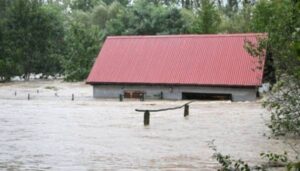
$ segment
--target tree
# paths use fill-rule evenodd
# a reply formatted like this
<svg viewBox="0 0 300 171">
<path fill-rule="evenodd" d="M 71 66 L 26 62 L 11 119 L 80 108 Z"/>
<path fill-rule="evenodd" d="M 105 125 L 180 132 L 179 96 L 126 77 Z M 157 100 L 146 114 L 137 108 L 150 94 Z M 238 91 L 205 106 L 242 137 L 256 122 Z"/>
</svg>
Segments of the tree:
<svg viewBox="0 0 300 171">
<path fill-rule="evenodd" d="M 146 35 L 167 34 L 176 34 L 183 33 L 187 32 L 187 26 L 182 16 L 181 11 L 173 7 L 166 7 L 159 4 L 156 5 L 152 2 L 148 2 L 144 0 L 140 0 L 136 2 L 135 1 L 134 5 L 126 9 L 119 10 L 116 17 L 107 22 L 106 27 L 107 31 L 109 35 L 118 35 L 122 34 L 129 35 Z"/>
<path fill-rule="evenodd" d="M 105 25 L 109 18 L 109 10 L 106 4 L 103 3 L 97 6 L 93 9 L 92 17 L 93 23 L 94 23 L 100 27 L 101 28 L 105 28 Z"/>
<path fill-rule="evenodd" d="M 215 33 L 218 31 L 219 27 L 219 25 L 221 21 L 219 13 L 216 8 L 214 2 L 210 0 L 202 0 L 200 8 L 198 9 L 197 16 L 193 25 L 191 29 L 191 32 L 198 33 L 202 33 L 206 34 Z"/>
<path fill-rule="evenodd" d="M 96 5 L 102 2 L 101 0 L 74 0 L 73 2 L 72 0 L 71 7 L 72 9 L 76 10 L 89 11 L 93 9 Z"/>
<path fill-rule="evenodd" d="M 106 23 L 110 20 L 116 17 L 120 11 L 124 10 L 124 8 L 117 0 L 109 5 L 102 3 L 95 7 L 92 12 L 92 19 L 94 24 L 99 26 L 102 30 L 103 29 L 106 27 Z"/>
<path fill-rule="evenodd" d="M 270 46 L 270 51 L 272 52 L 274 59 L 274 64 L 276 68 L 276 74 L 279 78 L 283 74 L 287 74 L 299 78 L 300 74 L 300 62 L 297 57 L 297 50 L 293 47 L 299 40 L 298 36 L 299 32 L 297 29 L 300 25 L 299 20 L 299 6 L 299 2 L 295 3 L 289 0 L 279 1 L 269 1 L 261 0 L 256 6 L 253 13 L 252 27 L 254 31 L 259 32 L 268 32 L 268 43 Z"/>
<path fill-rule="evenodd" d="M 194 7 L 194 9 L 198 8 L 201 4 L 201 0 L 180 0 L 180 3 L 183 8 L 189 9 L 193 9 Z"/>
<path fill-rule="evenodd" d="M 36 25 L 40 25 L 35 30 L 43 29 L 47 29 L 47 31 L 40 31 L 44 33 L 36 35 L 41 37 L 39 38 L 45 40 L 39 41 L 40 45 L 40 49 L 46 48 L 43 54 L 37 58 L 37 64 L 35 67 L 35 73 L 41 73 L 46 76 L 51 75 L 59 74 L 63 72 L 61 67 L 60 62 L 64 53 L 65 45 L 63 38 L 65 34 L 63 23 L 64 18 L 61 14 L 59 7 L 54 5 L 42 5 L 41 8 L 42 17 L 40 22 L 36 23 Z M 34 38 L 37 39 L 37 37 Z"/>
<path fill-rule="evenodd" d="M 151 2 L 155 4 L 156 5 L 163 5 L 161 4 L 169 6 L 170 5 L 174 4 L 178 4 L 178 0 L 149 0 L 149 2 Z"/>
<path fill-rule="evenodd" d="M 265 102 L 263 104 L 271 110 L 271 118 L 269 126 L 275 135 L 290 134 L 294 134 L 299 135 L 300 131 L 300 97 L 300 55 L 299 51 L 300 29 L 300 23 L 299 19 L 300 13 L 300 2 L 287 0 L 279 1 L 272 1 L 260 0 L 254 9 L 252 23 L 252 27 L 255 31 L 262 32 L 268 32 L 268 37 L 267 41 L 268 47 L 272 54 L 277 82 Z"/>
<path fill-rule="evenodd" d="M 112 4 L 113 3 L 119 3 L 123 5 L 123 6 L 127 6 L 131 0 L 103 0 L 103 2 L 104 2 L 108 5 Z"/>
<path fill-rule="evenodd" d="M 68 81 L 76 81 L 86 79 L 89 72 L 93 64 L 97 54 L 100 48 L 101 42 L 103 40 L 103 36 L 98 27 L 94 25 L 85 25 L 75 20 L 73 20 L 69 25 L 65 39 L 67 43 L 66 53 L 64 59 L 63 57 L 62 64 L 64 69 L 65 79 Z"/>
<path fill-rule="evenodd" d="M 182 8 L 180 12 L 181 14 L 182 19 L 184 22 L 184 26 L 185 26 L 187 30 L 185 31 L 188 33 L 193 33 L 192 27 L 196 20 L 196 16 L 194 15 L 193 11 L 183 8 L 183 10 Z"/>
<path fill-rule="evenodd" d="M 3 45 L 4 49 L 4 53 L 6 58 L 5 63 L 15 68 L 11 74 L 19 75 L 20 74 L 24 74 L 25 79 L 28 79 L 30 73 L 38 73 L 53 74 L 59 72 L 59 68 L 57 54 L 60 53 L 62 47 L 63 27 L 62 22 L 58 15 L 58 11 L 53 6 L 42 6 L 42 2 L 35 0 L 30 1 L 24 0 L 14 0 L 8 8 L 6 15 L 6 20 L 4 23 L 4 34 L 5 44 Z"/>
<path fill-rule="evenodd" d="M 268 30 L 269 25 L 272 20 L 272 14 L 275 12 L 271 1 L 264 0 L 260 0 L 256 5 L 253 11 L 253 19 L 251 23 L 252 30 L 256 31 L 257 32 L 267 32 Z"/>
<path fill-rule="evenodd" d="M 239 4 L 238 0 L 228 0 L 228 1 L 226 5 L 224 10 L 224 14 L 230 18 L 231 18 L 240 10 L 239 8 Z"/>
<path fill-rule="evenodd" d="M 29 74 L 33 72 L 33 67 L 35 62 L 35 58 L 37 57 L 39 52 L 35 51 L 38 46 L 37 43 L 35 47 L 35 42 L 40 40 L 35 40 L 35 36 L 32 35 L 34 31 L 32 23 L 33 21 L 37 22 L 38 20 L 35 18 L 39 16 L 39 6 L 40 6 L 39 2 L 35 1 L 16 0 L 12 2 L 12 3 L 8 10 L 7 14 L 6 30 L 5 36 L 6 42 L 5 50 L 9 58 L 18 64 L 19 67 L 17 67 L 20 73 L 24 73 L 26 78 L 29 78 Z"/>
<path fill-rule="evenodd" d="M 160 34 L 179 34 L 186 33 L 188 30 L 188 25 L 186 21 L 183 18 L 180 10 L 176 8 L 170 8 L 166 10 L 166 12 L 162 18 L 163 20 L 159 23 L 156 24 L 161 26 L 161 31 L 157 33 Z"/>
<path fill-rule="evenodd" d="M 241 15 L 242 19 L 240 24 L 241 26 L 241 32 L 246 32 L 246 33 L 251 31 L 250 26 L 250 24 L 252 19 L 251 15 L 252 17 L 252 13 L 253 3 L 252 4 L 250 0 L 249 0 L 243 0 L 242 2 L 243 6 L 241 10 L 239 15 Z"/>
<path fill-rule="evenodd" d="M 11 76 L 12 76 L 16 73 L 16 69 L 15 62 L 13 59 L 9 58 L 6 52 L 6 48 L 5 45 L 7 44 L 6 35 L 6 24 L 7 20 L 6 15 L 7 17 L 7 11 L 11 3 L 11 1 L 5 0 L 0 0 L 0 81 L 5 81 L 9 80 Z"/>
</svg>

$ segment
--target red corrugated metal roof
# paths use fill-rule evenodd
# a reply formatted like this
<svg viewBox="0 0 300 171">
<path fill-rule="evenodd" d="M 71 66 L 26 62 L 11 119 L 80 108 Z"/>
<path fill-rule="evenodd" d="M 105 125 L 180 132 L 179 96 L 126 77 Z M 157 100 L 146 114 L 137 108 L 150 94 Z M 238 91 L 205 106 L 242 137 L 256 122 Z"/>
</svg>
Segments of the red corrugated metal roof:
<svg viewBox="0 0 300 171">
<path fill-rule="evenodd" d="M 153 36 L 119 36 L 107 37 L 105 42 L 86 81 L 91 84 L 104 83 L 149 84 L 164 84 L 201 85 L 232 86 L 257 86 L 261 85 L 262 75 L 262 71 L 253 71 L 257 64 L 258 60 L 247 53 L 243 46 L 246 39 L 256 43 L 256 36 L 263 34 L 226 34 L 222 35 L 175 35 Z"/>
</svg>

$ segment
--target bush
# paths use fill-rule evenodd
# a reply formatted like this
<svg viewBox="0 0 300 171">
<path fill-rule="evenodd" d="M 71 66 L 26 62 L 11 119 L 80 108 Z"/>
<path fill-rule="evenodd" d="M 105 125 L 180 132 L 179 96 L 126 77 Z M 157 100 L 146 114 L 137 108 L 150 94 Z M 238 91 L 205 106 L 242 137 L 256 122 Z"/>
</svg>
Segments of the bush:
<svg viewBox="0 0 300 171">
<path fill-rule="evenodd" d="M 273 88 L 272 92 L 268 96 L 266 100 L 264 101 L 263 105 L 268 108 L 271 112 L 271 118 L 270 122 L 269 127 L 275 135 L 282 135 L 289 134 L 300 135 L 300 86 L 299 81 L 290 77 L 288 78 L 284 78 L 285 81 L 278 82 Z"/>
</svg>

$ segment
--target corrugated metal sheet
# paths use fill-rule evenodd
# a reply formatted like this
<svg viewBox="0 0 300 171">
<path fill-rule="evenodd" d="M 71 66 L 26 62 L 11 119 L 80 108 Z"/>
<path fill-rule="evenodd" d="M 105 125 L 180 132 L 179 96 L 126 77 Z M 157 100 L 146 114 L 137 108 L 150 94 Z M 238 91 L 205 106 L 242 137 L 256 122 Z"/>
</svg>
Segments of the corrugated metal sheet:
<svg viewBox="0 0 300 171">
<path fill-rule="evenodd" d="M 256 86 L 261 85 L 262 75 L 262 71 L 253 71 L 257 64 L 258 60 L 247 53 L 243 47 L 246 39 L 256 43 L 257 34 L 229 34 L 225 35 L 178 35 L 156 36 L 116 36 L 107 38 L 99 54 L 86 82 L 91 84 L 102 83 L 114 83 L 157 84 L 165 84 L 204 85 L 229 86 Z"/>
</svg>

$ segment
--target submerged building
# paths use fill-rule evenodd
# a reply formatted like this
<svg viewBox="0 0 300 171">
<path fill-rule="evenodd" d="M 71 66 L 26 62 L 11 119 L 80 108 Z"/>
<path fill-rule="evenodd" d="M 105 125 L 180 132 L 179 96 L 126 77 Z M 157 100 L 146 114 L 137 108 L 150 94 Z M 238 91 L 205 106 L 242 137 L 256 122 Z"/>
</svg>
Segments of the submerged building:
<svg viewBox="0 0 300 171">
<path fill-rule="evenodd" d="M 263 69 L 259 70 L 255 69 L 259 63 L 263 65 L 257 58 L 251 56 L 244 48 L 245 40 L 250 41 L 255 44 L 258 36 L 263 34 L 221 34 L 219 35 L 172 35 L 150 36 L 112 36 L 107 38 L 99 54 L 87 79 L 87 83 L 93 85 L 93 96 L 96 98 L 118 98 L 121 94 L 126 98 L 138 98 L 143 95 L 147 99 L 171 99 L 175 100 L 186 99 L 230 99 L 234 101 L 252 101 L 256 99 L 258 87 L 262 85 Z"/>
</svg>

